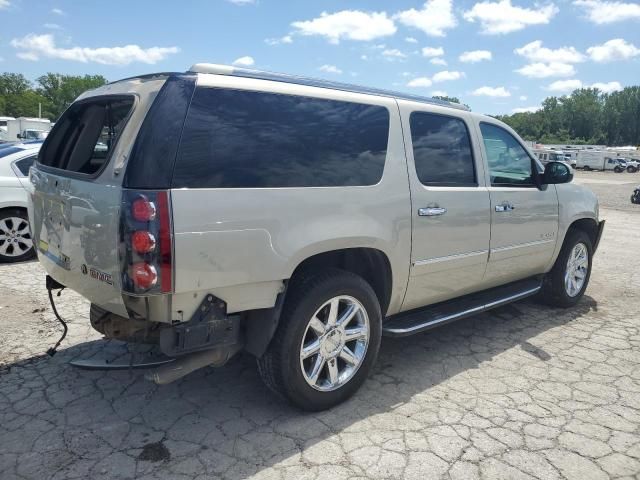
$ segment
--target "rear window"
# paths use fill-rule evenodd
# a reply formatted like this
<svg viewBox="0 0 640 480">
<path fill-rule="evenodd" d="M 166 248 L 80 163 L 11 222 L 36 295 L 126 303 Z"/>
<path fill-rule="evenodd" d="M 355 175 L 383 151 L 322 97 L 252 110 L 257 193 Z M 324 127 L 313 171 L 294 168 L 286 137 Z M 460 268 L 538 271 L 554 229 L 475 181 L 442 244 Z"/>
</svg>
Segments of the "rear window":
<svg viewBox="0 0 640 480">
<path fill-rule="evenodd" d="M 131 111 L 134 101 L 133 97 L 117 97 L 109 98 L 98 98 L 76 103 L 69 108 L 57 122 L 44 145 L 38 162 L 43 165 L 55 168 L 88 175 L 93 175 L 98 173 L 106 163 L 110 153 L 113 149 Z"/>
<path fill-rule="evenodd" d="M 173 178 L 173 187 L 213 188 L 308 187 L 373 185 L 379 182 L 382 176 L 386 156 L 389 127 L 389 112 L 385 107 L 300 96 L 215 88 L 197 88 L 191 103 L 184 128 Z"/>
</svg>

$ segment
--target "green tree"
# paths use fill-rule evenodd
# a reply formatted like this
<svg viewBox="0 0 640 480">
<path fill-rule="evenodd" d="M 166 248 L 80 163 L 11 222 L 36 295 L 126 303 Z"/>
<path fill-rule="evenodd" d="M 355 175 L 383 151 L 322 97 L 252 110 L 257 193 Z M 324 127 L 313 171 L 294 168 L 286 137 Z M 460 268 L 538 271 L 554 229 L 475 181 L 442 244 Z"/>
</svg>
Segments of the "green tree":
<svg viewBox="0 0 640 480">
<path fill-rule="evenodd" d="M 0 96 L 4 97 L 12 95 L 19 95 L 31 89 L 31 83 L 21 74 L 11 73 L 5 72 L 0 75 Z"/>
<path fill-rule="evenodd" d="M 57 119 L 61 114 L 79 95 L 88 90 L 94 89 L 107 83 L 107 81 L 102 75 L 91 75 L 77 76 L 48 73 L 37 79 L 38 87 L 37 91 L 47 100 L 47 114 L 53 119 Z"/>
</svg>

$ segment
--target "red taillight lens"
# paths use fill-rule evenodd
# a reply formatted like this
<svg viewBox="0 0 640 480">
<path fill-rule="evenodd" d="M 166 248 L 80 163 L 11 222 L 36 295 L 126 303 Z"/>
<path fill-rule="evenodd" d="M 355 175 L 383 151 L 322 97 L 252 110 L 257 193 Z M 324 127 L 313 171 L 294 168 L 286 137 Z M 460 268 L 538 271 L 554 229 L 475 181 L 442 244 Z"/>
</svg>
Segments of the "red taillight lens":
<svg viewBox="0 0 640 480">
<path fill-rule="evenodd" d="M 156 245 L 156 241 L 154 236 L 150 232 L 142 230 L 138 230 L 133 233 L 131 237 L 131 243 L 134 250 L 139 253 L 143 254 L 148 253 L 154 250 Z"/>
<path fill-rule="evenodd" d="M 146 290 L 155 285 L 157 281 L 157 272 L 155 267 L 145 262 L 139 262 L 132 265 L 130 276 L 133 282 L 138 288 Z"/>
<path fill-rule="evenodd" d="M 133 201 L 131 205 L 131 210 L 133 218 L 138 221 L 145 222 L 151 221 L 155 219 L 156 215 L 156 208 L 153 202 L 149 201 L 147 197 L 143 195 L 141 195 Z"/>
</svg>

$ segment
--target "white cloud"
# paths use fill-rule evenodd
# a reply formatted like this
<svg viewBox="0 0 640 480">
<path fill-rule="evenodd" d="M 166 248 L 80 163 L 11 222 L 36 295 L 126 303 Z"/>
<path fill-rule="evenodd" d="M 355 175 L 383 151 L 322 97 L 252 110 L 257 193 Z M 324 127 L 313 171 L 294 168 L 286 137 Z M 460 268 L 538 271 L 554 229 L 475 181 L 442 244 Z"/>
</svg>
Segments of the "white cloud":
<svg viewBox="0 0 640 480">
<path fill-rule="evenodd" d="M 342 70 L 337 67 L 333 65 L 325 64 L 318 68 L 318 70 L 328 73 L 335 74 L 342 74 Z"/>
<path fill-rule="evenodd" d="M 411 43 L 418 43 L 418 40 L 413 37 L 406 37 L 405 40 L 406 42 Z"/>
<path fill-rule="evenodd" d="M 252 66 L 256 63 L 255 62 L 254 58 L 250 56 L 243 56 L 238 58 L 232 62 L 233 65 L 247 67 Z"/>
<path fill-rule="evenodd" d="M 66 13 L 62 10 L 58 8 L 54 8 L 50 11 L 54 14 L 62 16 L 66 15 Z"/>
<path fill-rule="evenodd" d="M 457 80 L 464 76 L 464 72 L 454 71 L 445 71 L 447 70 L 436 73 L 432 78 L 432 81 L 435 83 L 446 81 Z"/>
<path fill-rule="evenodd" d="M 407 83 L 407 87 L 429 87 L 432 85 L 432 81 L 429 78 L 425 77 L 419 77 L 414 79 L 413 79 Z"/>
<path fill-rule="evenodd" d="M 485 1 L 475 4 L 472 9 L 464 12 L 463 17 L 470 22 L 479 22 L 481 27 L 481 33 L 488 34 L 504 34 L 521 30 L 528 26 L 544 24 L 548 24 L 553 17 L 558 13 L 558 9 L 554 4 L 540 5 L 530 9 L 512 5 L 511 0 L 500 0 L 495 2 L 489 1 Z"/>
<path fill-rule="evenodd" d="M 448 96 L 447 92 L 445 91 L 440 90 L 436 90 L 431 92 L 431 96 L 435 97 L 436 96 L 444 97 Z"/>
<path fill-rule="evenodd" d="M 227 0 L 227 1 L 236 5 L 243 6 L 253 4 L 257 3 L 256 2 L 256 0 Z"/>
<path fill-rule="evenodd" d="M 431 64 L 441 66 L 447 66 L 447 62 L 442 58 L 432 58 L 430 61 Z"/>
<path fill-rule="evenodd" d="M 575 75 L 575 70 L 574 65 L 562 63 L 554 62 L 552 63 L 534 63 L 526 65 L 514 71 L 526 77 L 533 78 L 564 77 Z"/>
<path fill-rule="evenodd" d="M 583 85 L 581 81 L 577 79 L 570 79 L 568 80 L 559 80 L 552 83 L 546 87 L 546 90 L 562 93 L 566 93 L 571 92 L 574 90 L 582 88 Z"/>
<path fill-rule="evenodd" d="M 599 90 L 605 93 L 611 93 L 617 91 L 619 91 L 623 89 L 622 85 L 616 81 L 613 81 L 605 83 L 601 82 L 597 82 L 589 86 L 589 88 L 594 88 Z"/>
<path fill-rule="evenodd" d="M 487 50 L 476 50 L 472 51 L 465 51 L 459 56 L 459 60 L 464 63 L 476 63 L 485 60 L 492 60 L 492 52 Z"/>
<path fill-rule="evenodd" d="M 528 107 L 520 107 L 512 109 L 512 113 L 532 113 L 538 111 L 542 107 L 536 106 L 532 106 Z"/>
<path fill-rule="evenodd" d="M 519 98 L 519 100 L 524 101 L 526 101 L 527 100 L 527 96 L 523 95 L 522 94 Z"/>
<path fill-rule="evenodd" d="M 285 35 L 285 36 L 278 38 L 269 38 L 265 39 L 265 43 L 272 46 L 282 44 L 289 44 L 293 43 L 293 40 L 291 35 Z"/>
<path fill-rule="evenodd" d="M 6 9 L 10 7 L 10 1 L 8 0 L 0 0 L 0 10 L 2 9 Z"/>
<path fill-rule="evenodd" d="M 616 1 L 586 0 L 575 0 L 573 4 L 578 7 L 583 7 L 587 18 L 592 22 L 596 24 L 607 24 L 625 20 L 640 19 L 640 4 L 636 3 L 627 3 Z"/>
<path fill-rule="evenodd" d="M 38 35 L 34 34 L 29 34 L 24 37 L 11 40 L 11 45 L 18 50 L 17 56 L 23 59 L 36 61 L 43 57 L 82 62 L 83 63 L 93 62 L 108 65 L 127 65 L 134 62 L 140 62 L 150 64 L 154 64 L 181 50 L 177 47 L 158 47 L 142 48 L 137 45 L 127 45 L 120 47 L 103 47 L 95 48 L 81 47 L 61 48 L 56 46 L 53 35 L 49 34 Z"/>
<path fill-rule="evenodd" d="M 483 86 L 473 91 L 471 94 L 475 96 L 501 97 L 509 97 L 511 96 L 510 92 L 503 87 L 495 87 Z"/>
<path fill-rule="evenodd" d="M 626 60 L 636 56 L 640 55 L 640 49 L 634 45 L 619 38 L 610 40 L 601 45 L 594 46 L 587 49 L 587 52 L 592 60 L 596 62 L 606 62 L 620 60 Z"/>
<path fill-rule="evenodd" d="M 365 54 L 364 54 L 360 56 L 361 60 L 365 60 L 364 61 L 368 60 L 368 56 Z"/>
<path fill-rule="evenodd" d="M 53 30 L 60 30 L 62 27 L 60 25 L 53 23 L 46 23 L 42 26 L 45 28 Z"/>
<path fill-rule="evenodd" d="M 397 49 L 385 49 L 382 53 L 382 55 L 390 59 L 398 59 L 405 58 L 408 56 L 405 54 Z"/>
<path fill-rule="evenodd" d="M 452 29 L 457 25 L 457 21 L 453 12 L 452 0 L 428 0 L 423 6 L 421 10 L 411 9 L 399 12 L 392 18 L 407 26 L 422 30 L 426 35 L 441 37 L 446 35 L 446 30 Z"/>
<path fill-rule="evenodd" d="M 526 58 L 532 62 L 537 62 L 550 63 L 554 62 L 563 63 L 578 63 L 585 60 L 585 56 L 573 47 L 563 47 L 556 49 L 550 49 L 542 46 L 542 40 L 536 40 L 514 50 L 515 53 Z"/>
<path fill-rule="evenodd" d="M 397 29 L 392 19 L 387 16 L 386 12 L 374 12 L 370 13 L 354 10 L 345 10 L 330 14 L 323 12 L 319 17 L 305 21 L 296 21 L 291 24 L 300 34 L 308 36 L 324 36 L 332 43 L 337 44 L 342 39 L 362 41 L 368 41 L 395 34 Z"/>
<path fill-rule="evenodd" d="M 425 47 L 421 50 L 423 58 L 424 57 L 430 58 L 432 57 L 436 57 L 444 55 L 444 51 L 442 47 Z"/>
</svg>

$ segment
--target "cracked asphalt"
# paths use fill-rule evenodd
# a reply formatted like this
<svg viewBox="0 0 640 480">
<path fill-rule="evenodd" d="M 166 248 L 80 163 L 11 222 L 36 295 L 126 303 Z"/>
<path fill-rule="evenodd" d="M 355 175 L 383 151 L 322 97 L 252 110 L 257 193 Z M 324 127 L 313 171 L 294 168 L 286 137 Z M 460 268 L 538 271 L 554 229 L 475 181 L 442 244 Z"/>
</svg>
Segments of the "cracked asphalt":
<svg viewBox="0 0 640 480">
<path fill-rule="evenodd" d="M 88 304 L 74 292 L 64 291 L 59 301 L 61 315 L 69 320 L 69 334 L 55 358 L 43 354 L 56 341 L 61 330 L 48 306 L 42 270 L 36 262 L 0 266 L 0 479 L 249 479 L 431 479 L 593 479 L 640 477 L 640 205 L 637 210 L 600 209 L 607 224 L 586 296 L 576 308 L 561 311 L 524 301 L 423 334 L 402 339 L 384 339 L 374 373 L 352 400 L 330 411 L 312 414 L 298 412 L 270 393 L 260 382 L 253 358 L 240 355 L 224 368 L 200 370 L 172 385 L 158 386 L 144 380 L 142 371 L 98 372 L 73 369 L 66 362 L 97 348 L 102 342 L 88 324 Z"/>
</svg>

